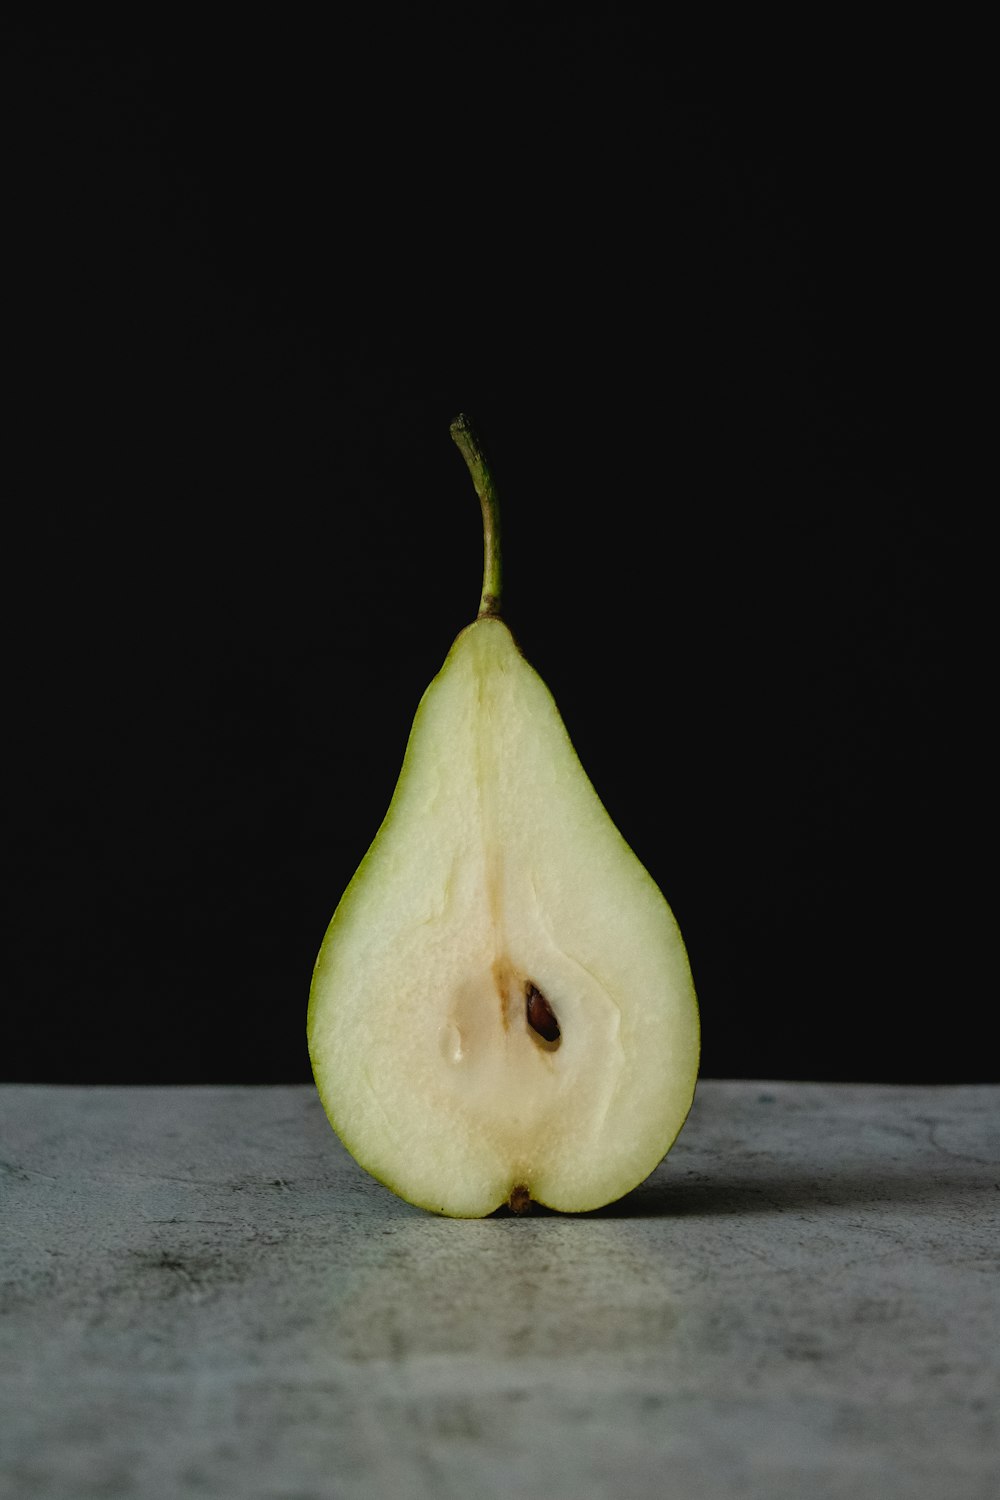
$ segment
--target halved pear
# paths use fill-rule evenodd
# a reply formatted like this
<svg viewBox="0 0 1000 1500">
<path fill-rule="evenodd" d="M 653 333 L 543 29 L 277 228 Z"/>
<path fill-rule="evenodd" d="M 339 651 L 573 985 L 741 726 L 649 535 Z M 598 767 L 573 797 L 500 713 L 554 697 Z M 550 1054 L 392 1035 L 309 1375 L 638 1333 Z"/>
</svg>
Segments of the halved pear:
<svg viewBox="0 0 1000 1500">
<path fill-rule="evenodd" d="M 360 1165 L 402 1197 L 439 1214 L 485 1216 L 504 1203 L 521 1212 L 533 1201 L 570 1213 L 594 1209 L 625 1195 L 655 1168 L 676 1138 L 692 1103 L 699 1060 L 699 1012 L 685 946 L 666 900 L 607 815 L 574 751 L 554 700 L 499 617 L 500 575 L 495 494 L 468 423 L 461 417 L 452 427 L 481 494 L 486 532 L 486 565 L 480 617 L 460 634 L 418 707 L 395 792 L 381 828 L 334 914 L 315 965 L 308 1016 L 309 1049 L 318 1091 L 333 1127 Z"/>
</svg>

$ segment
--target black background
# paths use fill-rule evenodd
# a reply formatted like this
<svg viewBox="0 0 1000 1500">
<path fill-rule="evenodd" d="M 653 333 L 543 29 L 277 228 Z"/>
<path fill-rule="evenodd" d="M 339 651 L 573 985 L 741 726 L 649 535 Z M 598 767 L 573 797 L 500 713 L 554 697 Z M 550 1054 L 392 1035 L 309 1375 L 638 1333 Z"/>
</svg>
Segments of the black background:
<svg viewBox="0 0 1000 1500">
<path fill-rule="evenodd" d="M 491 453 L 504 506 L 507 616 L 527 655 L 551 686 L 585 765 L 612 815 L 669 898 L 687 939 L 702 1005 L 706 1075 L 939 1081 L 988 1078 L 969 966 L 955 614 L 966 515 L 930 482 L 937 433 L 928 413 L 950 380 L 933 353 L 950 219 L 945 128 L 956 83 L 933 39 L 734 35 L 692 41 L 635 12 L 500 7 L 405 17 L 376 8 L 326 27 L 283 21 L 10 31 L 4 44 L 5 655 L 9 805 L 4 1078 L 45 1081 L 291 1081 L 309 1078 L 303 1025 L 311 966 L 329 917 L 388 805 L 416 701 L 479 600 L 479 510 L 447 424 L 467 409 Z"/>
</svg>

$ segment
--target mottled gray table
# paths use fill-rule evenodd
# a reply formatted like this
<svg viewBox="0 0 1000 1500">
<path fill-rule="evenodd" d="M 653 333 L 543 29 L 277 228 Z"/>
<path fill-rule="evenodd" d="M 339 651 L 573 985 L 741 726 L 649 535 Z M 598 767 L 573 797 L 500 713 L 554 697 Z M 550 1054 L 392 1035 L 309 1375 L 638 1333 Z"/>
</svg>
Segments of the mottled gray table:
<svg viewBox="0 0 1000 1500">
<path fill-rule="evenodd" d="M 1000 1089 L 801 1085 L 702 1081 L 690 1120 L 665 1165 L 627 1201 L 593 1216 L 446 1221 L 409 1207 L 367 1178 L 338 1145 L 310 1088 L 0 1088 L 0 1494 L 13 1500 L 170 1500 L 212 1495 L 240 1500 L 426 1500 L 754 1497 L 796 1500 L 995 1500 L 1000 1491 L 1000 1190 Z"/>
</svg>

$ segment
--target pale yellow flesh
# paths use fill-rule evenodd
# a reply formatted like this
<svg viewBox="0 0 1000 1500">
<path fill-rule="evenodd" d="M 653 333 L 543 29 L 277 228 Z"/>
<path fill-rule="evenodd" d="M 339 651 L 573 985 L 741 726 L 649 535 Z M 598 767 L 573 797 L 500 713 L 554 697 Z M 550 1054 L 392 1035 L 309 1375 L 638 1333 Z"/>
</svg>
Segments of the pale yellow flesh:
<svg viewBox="0 0 1000 1500">
<path fill-rule="evenodd" d="M 484 1216 L 522 1187 L 537 1201 L 563 1211 L 584 1211 L 619 1198 L 647 1176 L 670 1147 L 691 1105 L 698 1065 L 700 1021 L 688 961 L 676 923 L 661 893 L 612 823 L 580 765 L 551 695 L 499 620 L 484 617 L 461 634 L 418 709 L 396 791 L 381 830 L 338 907 L 317 959 L 309 1008 L 309 1047 L 319 1093 L 336 1132 L 363 1167 L 407 1200 L 450 1216 Z M 547 1045 L 527 1022 L 525 996 L 529 981 L 545 995 L 560 1025 L 559 1043 Z"/>
</svg>

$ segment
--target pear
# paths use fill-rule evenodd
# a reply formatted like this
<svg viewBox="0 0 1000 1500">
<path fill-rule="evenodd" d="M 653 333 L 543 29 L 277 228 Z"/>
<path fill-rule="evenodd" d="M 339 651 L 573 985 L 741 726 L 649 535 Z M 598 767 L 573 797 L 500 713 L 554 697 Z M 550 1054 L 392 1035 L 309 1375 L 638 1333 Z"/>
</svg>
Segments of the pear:
<svg viewBox="0 0 1000 1500">
<path fill-rule="evenodd" d="M 519 1213 L 535 1203 L 569 1213 L 595 1209 L 627 1194 L 660 1163 L 681 1129 L 693 1099 L 699 1060 L 699 1012 L 685 945 L 665 898 L 608 816 L 577 757 L 553 698 L 500 617 L 501 574 L 497 499 L 489 471 L 467 418 L 458 417 L 451 429 L 473 476 L 484 516 L 485 568 L 479 616 L 461 632 L 418 706 L 398 782 L 383 824 L 335 911 L 316 961 L 308 1013 L 308 1044 L 316 1085 L 330 1122 L 358 1163 L 403 1199 L 439 1214 L 481 1217 L 506 1204 Z"/>
</svg>

